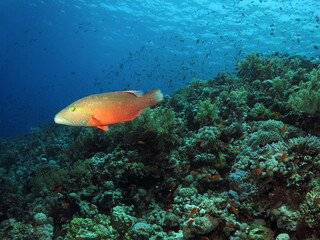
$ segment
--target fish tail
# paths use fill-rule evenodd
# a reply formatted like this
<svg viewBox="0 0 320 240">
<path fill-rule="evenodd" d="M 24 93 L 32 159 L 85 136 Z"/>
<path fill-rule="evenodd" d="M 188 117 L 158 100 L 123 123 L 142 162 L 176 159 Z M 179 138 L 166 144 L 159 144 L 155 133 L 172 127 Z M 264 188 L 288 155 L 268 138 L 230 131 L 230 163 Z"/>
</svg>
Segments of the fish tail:
<svg viewBox="0 0 320 240">
<path fill-rule="evenodd" d="M 141 97 L 143 102 L 143 108 L 145 108 L 153 106 L 157 104 L 162 101 L 164 100 L 163 95 L 160 89 L 156 89 L 156 90 L 151 91 L 147 93 Z"/>
</svg>

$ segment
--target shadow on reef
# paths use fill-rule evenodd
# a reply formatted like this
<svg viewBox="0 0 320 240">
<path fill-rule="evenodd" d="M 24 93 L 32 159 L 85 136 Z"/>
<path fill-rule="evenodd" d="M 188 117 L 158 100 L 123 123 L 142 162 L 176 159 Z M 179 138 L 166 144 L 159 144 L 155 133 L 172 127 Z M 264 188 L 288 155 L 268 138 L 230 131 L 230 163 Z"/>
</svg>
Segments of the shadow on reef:
<svg viewBox="0 0 320 240">
<path fill-rule="evenodd" d="M 220 72 L 216 77 L 206 80 L 194 79 L 184 88 L 179 89 L 157 106 L 143 112 L 141 116 L 131 121 L 115 125 L 107 132 L 92 128 L 75 128 L 50 125 L 34 128 L 26 136 L 11 140 L 0 140 L 1 172 L 0 239 L 115 239 L 150 240 L 167 239 L 219 240 L 226 239 L 319 239 L 320 203 L 320 130 L 319 126 L 320 98 L 320 68 L 318 59 L 309 60 L 302 57 L 277 54 L 265 56 L 254 51 L 236 64 L 234 73 Z"/>
</svg>

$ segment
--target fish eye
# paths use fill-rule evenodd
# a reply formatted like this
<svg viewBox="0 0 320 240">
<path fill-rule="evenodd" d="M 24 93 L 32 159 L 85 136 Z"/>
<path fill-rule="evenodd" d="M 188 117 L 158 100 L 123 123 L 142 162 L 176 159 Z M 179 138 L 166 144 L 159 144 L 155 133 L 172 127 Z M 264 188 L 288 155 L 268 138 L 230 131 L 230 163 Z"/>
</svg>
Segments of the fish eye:
<svg viewBox="0 0 320 240">
<path fill-rule="evenodd" d="M 76 108 L 75 106 L 71 106 L 70 109 L 70 111 L 74 112 Z"/>
</svg>

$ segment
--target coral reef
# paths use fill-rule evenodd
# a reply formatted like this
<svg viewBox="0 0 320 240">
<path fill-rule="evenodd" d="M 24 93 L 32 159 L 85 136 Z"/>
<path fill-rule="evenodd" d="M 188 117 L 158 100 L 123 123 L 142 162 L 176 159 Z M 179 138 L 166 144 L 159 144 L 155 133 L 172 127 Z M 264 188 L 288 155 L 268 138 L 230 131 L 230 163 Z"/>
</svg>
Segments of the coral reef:
<svg viewBox="0 0 320 240">
<path fill-rule="evenodd" d="M 237 72 L 222 72 L 207 80 L 195 78 L 185 87 L 178 89 L 157 106 L 146 110 L 134 120 L 112 126 L 108 132 L 98 130 L 57 126 L 51 124 L 31 129 L 27 135 L 13 140 L 0 139 L 0 222 L 0 239 L 67 239 L 188 240 L 229 239 L 233 240 L 262 239 L 320 239 L 319 229 L 320 213 L 320 126 L 319 122 L 320 70 L 318 63 L 299 56 L 290 56 L 277 53 L 266 56 L 255 52 L 246 55 L 236 66 Z"/>
</svg>

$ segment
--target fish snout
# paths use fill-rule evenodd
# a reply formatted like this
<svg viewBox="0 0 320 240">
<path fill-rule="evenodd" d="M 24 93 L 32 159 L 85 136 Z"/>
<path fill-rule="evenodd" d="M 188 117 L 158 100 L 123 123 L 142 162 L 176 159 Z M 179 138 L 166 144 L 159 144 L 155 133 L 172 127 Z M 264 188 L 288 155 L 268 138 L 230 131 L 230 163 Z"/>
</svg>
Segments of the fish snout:
<svg viewBox="0 0 320 240">
<path fill-rule="evenodd" d="M 54 122 L 57 124 L 61 124 L 65 125 L 69 122 L 67 120 L 60 116 L 56 115 L 54 118 Z"/>
</svg>

